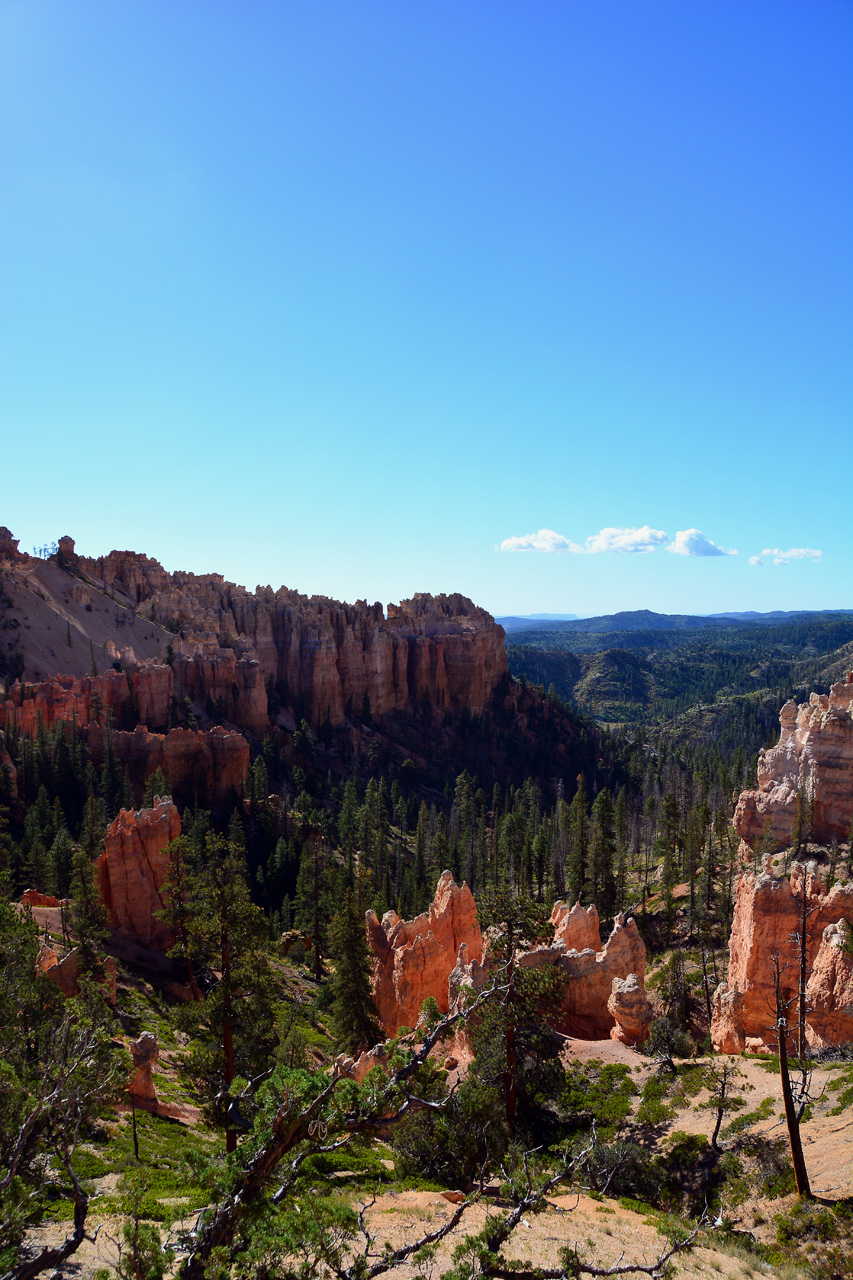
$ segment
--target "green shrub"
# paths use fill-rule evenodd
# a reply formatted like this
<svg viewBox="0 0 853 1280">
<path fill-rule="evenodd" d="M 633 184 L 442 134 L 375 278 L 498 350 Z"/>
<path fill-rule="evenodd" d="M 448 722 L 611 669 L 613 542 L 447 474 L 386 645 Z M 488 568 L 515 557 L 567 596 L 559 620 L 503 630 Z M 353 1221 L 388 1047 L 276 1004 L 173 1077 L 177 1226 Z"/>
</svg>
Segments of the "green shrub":
<svg viewBox="0 0 853 1280">
<path fill-rule="evenodd" d="M 595 1122 L 599 1136 L 605 1140 L 612 1136 L 631 1112 L 633 1099 L 639 1090 L 630 1077 L 630 1067 L 623 1064 L 602 1064 L 600 1060 L 592 1060 L 586 1064 L 572 1063 L 565 1073 L 565 1084 L 559 1103 L 561 1113 L 572 1128 L 588 1128 Z"/>
</svg>

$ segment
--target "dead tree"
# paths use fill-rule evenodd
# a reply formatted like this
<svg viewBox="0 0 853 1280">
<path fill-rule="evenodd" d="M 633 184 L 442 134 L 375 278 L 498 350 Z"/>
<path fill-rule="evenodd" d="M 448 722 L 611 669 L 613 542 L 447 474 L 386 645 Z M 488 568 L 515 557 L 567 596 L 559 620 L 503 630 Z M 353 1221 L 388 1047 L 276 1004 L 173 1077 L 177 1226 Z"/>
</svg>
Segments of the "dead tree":
<svg viewBox="0 0 853 1280">
<path fill-rule="evenodd" d="M 613 1266 L 600 1267 L 584 1260 L 574 1244 L 562 1249 L 559 1267 L 524 1266 L 517 1260 L 506 1257 L 504 1250 L 516 1229 L 527 1217 L 549 1207 L 548 1197 L 561 1183 L 571 1183 L 595 1147 L 596 1139 L 594 1129 L 589 1144 L 574 1156 L 567 1155 L 555 1173 L 534 1185 L 530 1166 L 531 1150 L 522 1156 L 520 1174 L 514 1178 L 503 1166 L 501 1172 L 509 1187 L 508 1196 L 514 1207 L 506 1214 L 488 1220 L 482 1232 L 463 1241 L 457 1249 L 457 1256 L 465 1256 L 465 1280 L 576 1280 L 578 1276 L 611 1277 L 627 1275 L 645 1275 L 654 1280 L 662 1280 L 671 1273 L 670 1262 L 673 1257 L 692 1248 L 702 1230 L 713 1226 L 703 1217 L 693 1229 L 679 1238 L 672 1239 L 652 1262 L 625 1262 L 623 1254 Z M 341 1280 L 355 1280 L 355 1274 L 344 1276 L 341 1272 Z M 455 1274 L 464 1274 L 461 1267 Z"/>
<path fill-rule="evenodd" d="M 800 1196 L 808 1199 L 812 1198 L 808 1174 L 803 1153 L 800 1129 L 800 1122 L 808 1097 L 806 1085 L 798 1089 L 799 1098 L 795 1100 L 789 1069 L 787 1040 L 789 1032 L 789 1011 L 791 1006 L 798 1001 L 798 996 L 791 996 L 785 988 L 783 978 L 786 965 L 777 952 L 771 959 L 775 1002 L 775 1012 L 779 1051 L 780 1079 L 791 1153 L 797 1191 Z"/>
</svg>

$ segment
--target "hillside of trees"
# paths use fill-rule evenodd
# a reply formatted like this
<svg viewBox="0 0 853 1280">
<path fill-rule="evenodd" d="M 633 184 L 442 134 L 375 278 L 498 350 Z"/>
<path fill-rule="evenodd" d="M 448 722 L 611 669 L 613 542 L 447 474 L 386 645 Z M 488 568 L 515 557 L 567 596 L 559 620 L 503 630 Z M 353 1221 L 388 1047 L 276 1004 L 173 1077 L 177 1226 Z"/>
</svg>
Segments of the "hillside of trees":
<svg viewBox="0 0 853 1280">
<path fill-rule="evenodd" d="M 550 624 L 548 630 L 515 631 L 506 646 L 511 673 L 554 692 L 562 701 L 603 725 L 647 726 L 658 739 L 687 750 L 712 743 L 724 754 L 754 753 L 773 739 L 778 726 L 778 710 L 788 698 L 803 700 L 812 691 L 827 692 L 830 683 L 842 677 L 853 661 L 853 614 L 812 614 L 781 621 L 769 618 L 760 622 L 728 619 L 683 618 L 649 614 L 631 615 L 631 629 L 616 629 L 625 616 Z M 647 627 L 649 619 L 673 624 Z"/>
</svg>

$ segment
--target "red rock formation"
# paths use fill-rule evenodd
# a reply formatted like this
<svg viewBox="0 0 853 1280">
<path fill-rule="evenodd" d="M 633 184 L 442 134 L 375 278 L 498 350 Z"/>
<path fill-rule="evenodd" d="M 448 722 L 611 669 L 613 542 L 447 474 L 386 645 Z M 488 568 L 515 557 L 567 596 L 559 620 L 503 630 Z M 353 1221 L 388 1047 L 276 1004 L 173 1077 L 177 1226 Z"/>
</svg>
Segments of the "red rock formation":
<svg viewBox="0 0 853 1280">
<path fill-rule="evenodd" d="M 36 737 L 40 722 L 48 730 L 58 723 L 75 721 L 80 726 L 105 718 L 107 711 L 112 712 L 115 723 L 121 724 L 132 707 L 131 687 L 124 672 L 111 669 L 98 676 L 81 678 L 61 675 L 33 684 L 16 681 L 10 690 L 10 697 L 0 705 L 0 729 L 14 723 L 23 736 Z"/>
<path fill-rule="evenodd" d="M 66 534 L 58 539 L 57 561 L 59 566 L 68 569 L 76 567 L 78 558 L 75 552 L 75 540 Z"/>
<path fill-rule="evenodd" d="M 853 885 L 838 884 L 826 895 L 813 863 L 806 869 L 794 862 L 789 879 L 772 875 L 768 858 L 762 874 L 742 873 L 739 879 L 731 934 L 728 979 L 715 991 L 711 1035 L 713 1045 L 719 1052 L 734 1053 L 776 1046 L 772 959 L 775 952 L 788 962 L 787 985 L 796 988 L 800 944 L 792 940 L 801 928 L 803 891 L 808 898 L 807 951 L 810 972 L 809 989 L 808 1036 L 813 1044 L 853 1040 L 853 1023 L 847 994 L 840 997 L 850 977 L 843 957 L 837 951 L 838 933 L 830 927 L 853 917 Z"/>
<path fill-rule="evenodd" d="M 78 951 L 75 947 L 60 960 L 52 948 L 43 943 L 36 958 L 36 968 L 57 985 L 65 998 L 71 998 L 79 995 L 79 980 L 81 969 L 81 963 Z M 106 995 L 111 1004 L 115 1005 L 117 984 L 115 957 L 108 956 L 103 959 L 101 966 L 102 981 L 106 988 Z"/>
<path fill-rule="evenodd" d="M 583 908 L 579 902 L 570 908 L 569 904 L 558 901 L 553 908 L 550 921 L 554 929 L 554 943 L 563 943 L 568 950 L 574 949 L 580 951 L 587 949 L 597 951 L 601 949 L 599 919 L 596 907 Z"/>
<path fill-rule="evenodd" d="M 631 1047 L 642 1045 L 648 1034 L 653 1017 L 653 1009 L 646 996 L 638 976 L 632 972 L 623 980 L 615 977 L 612 982 L 612 992 L 607 1004 L 608 1011 L 615 1020 L 615 1025 L 610 1032 L 611 1038 Z"/>
<path fill-rule="evenodd" d="M 188 696 L 204 707 L 209 699 L 216 704 L 221 717 L 261 736 L 269 727 L 267 693 L 259 661 L 245 654 L 240 660 L 231 648 L 222 649 L 208 644 L 197 648 L 192 655 L 178 654 L 174 659 L 176 693 L 179 699 Z"/>
<path fill-rule="evenodd" d="M 30 558 L 26 553 L 21 553 L 18 549 L 20 540 L 13 538 L 11 531 L 3 525 L 0 529 L 0 559 L 15 564 L 28 562 Z"/>
<path fill-rule="evenodd" d="M 807 985 L 808 1022 L 810 1031 L 809 1042 L 818 1047 L 833 1046 L 850 1043 L 853 1039 L 853 952 L 851 948 L 851 929 L 848 921 L 840 921 L 825 928 Z"/>
<path fill-rule="evenodd" d="M 109 914 L 111 928 L 121 936 L 131 938 L 149 947 L 166 951 L 173 940 L 170 931 L 156 915 L 164 906 L 162 893 L 170 865 L 167 847 L 181 832 L 179 813 L 170 799 L 156 801 L 154 808 L 136 811 L 122 810 L 106 831 L 104 852 L 96 862 L 96 871 L 100 893 Z"/>
<path fill-rule="evenodd" d="M 134 1072 L 128 1086 L 128 1092 L 132 1095 L 134 1100 L 141 1100 L 145 1102 L 156 1102 L 156 1093 L 153 1080 L 153 1067 L 159 1056 L 159 1044 L 156 1036 L 151 1031 L 144 1031 L 136 1041 L 130 1041 L 129 1046 Z"/>
<path fill-rule="evenodd" d="M 448 1012 L 448 980 L 455 967 L 460 947 L 465 944 L 474 961 L 482 957 L 482 940 L 473 896 L 467 885 L 457 886 L 450 872 L 446 870 L 439 879 L 434 901 L 427 912 L 408 922 L 401 919 L 392 911 L 387 912 L 380 923 L 373 911 L 366 912 L 368 944 L 372 955 L 373 995 L 383 1028 L 388 1036 L 396 1035 L 402 1026 L 416 1027 L 424 1000 L 433 996 L 442 1012 Z"/>
<path fill-rule="evenodd" d="M 202 803 L 223 810 L 235 799 L 242 798 L 249 767 L 250 751 L 246 739 L 235 731 L 216 726 L 210 730 L 174 729 L 166 735 L 150 733 L 144 726 L 139 726 L 132 732 L 113 732 L 113 746 L 120 765 L 127 767 L 135 795 L 141 799 L 145 781 L 157 768 L 161 769 L 169 783 L 172 796 L 183 803 Z M 102 762 L 107 740 L 107 730 L 98 725 L 89 725 L 82 730 L 97 768 Z"/>
<path fill-rule="evenodd" d="M 848 674 L 846 682 L 833 685 L 828 696 L 812 693 L 808 704 L 799 707 L 791 700 L 780 711 L 781 732 L 779 742 L 773 749 L 760 752 L 758 767 L 758 789 L 741 793 L 734 817 L 734 826 L 740 836 L 754 848 L 762 839 L 769 818 L 774 846 L 779 849 L 790 841 L 796 813 L 798 791 L 813 803 L 812 835 L 817 840 L 847 839 L 853 817 L 853 675 Z"/>
<path fill-rule="evenodd" d="M 339 1073 L 353 1079 L 356 1083 L 361 1084 L 371 1069 L 378 1066 L 387 1072 L 387 1066 L 389 1055 L 385 1044 L 381 1043 L 368 1050 L 364 1051 L 355 1057 L 342 1054 L 336 1058 L 335 1063 Z"/>
<path fill-rule="evenodd" d="M 247 728 L 261 724 L 261 689 L 270 679 L 286 689 L 286 697 L 302 706 L 310 723 L 341 725 L 349 713 L 379 717 L 397 711 L 467 709 L 478 713 L 487 705 L 506 670 L 503 632 L 490 615 L 460 595 L 417 595 L 383 612 L 381 604 L 346 604 L 321 597 L 307 597 L 287 589 L 257 588 L 253 594 L 215 574 L 167 573 L 155 560 L 129 552 L 114 552 L 97 560 L 79 560 L 80 570 L 106 590 L 119 589 L 160 623 L 181 629 L 195 673 L 185 672 L 184 679 L 201 701 L 224 696 L 229 706 L 232 695 L 217 668 L 205 665 L 215 654 L 228 661 L 223 643 L 260 663 L 259 678 L 245 673 L 245 688 L 235 699 L 233 721 Z"/>
<path fill-rule="evenodd" d="M 483 961 L 483 946 L 474 899 L 466 885 L 458 888 L 447 870 L 439 879 L 435 900 L 428 914 L 406 923 L 389 911 L 380 924 L 373 912 L 367 912 L 366 923 L 373 970 L 373 994 L 386 1034 L 396 1034 L 401 1026 L 415 1027 L 423 1000 L 432 995 L 444 1013 L 466 987 L 480 988 L 488 979 L 488 963 Z M 608 1038 L 618 1022 L 608 1006 L 615 980 L 635 975 L 640 997 L 645 973 L 645 948 L 634 921 L 618 917 L 606 946 L 601 946 L 596 908 L 585 909 L 557 903 L 551 916 L 556 935 L 552 945 L 534 948 L 517 956 L 519 967 L 557 966 L 565 983 L 560 1003 L 554 1011 L 553 1026 L 566 1034 L 587 1039 Z M 627 1029 L 639 1018 L 641 1003 L 630 987 L 619 1004 Z"/>
<path fill-rule="evenodd" d="M 42 893 L 34 889 L 26 889 L 23 893 L 19 903 L 23 906 L 28 904 L 30 907 L 53 908 L 58 908 L 61 901 L 52 895 Z"/>
<path fill-rule="evenodd" d="M 552 1025 L 563 1034 L 576 1038 L 594 1040 L 610 1037 L 616 1024 L 613 1012 L 609 1008 L 614 980 L 635 976 L 642 991 L 645 974 L 645 948 L 634 920 L 618 916 L 605 946 L 600 945 L 597 911 L 592 906 L 587 911 L 574 909 L 562 917 L 561 924 L 571 943 L 571 931 L 565 927 L 572 917 L 581 942 L 592 938 L 593 945 L 580 950 L 560 939 L 548 946 L 535 948 L 518 956 L 517 961 L 521 967 L 556 966 L 565 982 L 559 1008 L 554 1010 Z M 595 934 L 591 935 L 590 925 L 594 920 Z"/>
<path fill-rule="evenodd" d="M 138 722 L 149 729 L 155 730 L 167 727 L 170 713 L 173 691 L 173 674 L 171 666 L 152 660 L 148 660 L 138 665 L 133 671 L 131 677 L 131 684 Z"/>
</svg>

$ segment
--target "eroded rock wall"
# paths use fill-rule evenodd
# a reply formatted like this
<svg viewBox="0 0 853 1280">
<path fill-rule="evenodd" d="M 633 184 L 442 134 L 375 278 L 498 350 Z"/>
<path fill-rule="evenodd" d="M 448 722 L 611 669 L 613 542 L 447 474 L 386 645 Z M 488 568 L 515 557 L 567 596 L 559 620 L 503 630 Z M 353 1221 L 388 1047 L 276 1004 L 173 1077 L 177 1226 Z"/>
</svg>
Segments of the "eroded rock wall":
<svg viewBox="0 0 853 1280">
<path fill-rule="evenodd" d="M 167 779 L 173 797 L 183 804 L 210 806 L 217 810 L 226 810 L 234 801 L 242 798 L 249 769 L 250 753 L 248 742 L 240 733 L 216 725 L 211 730 L 174 729 L 166 734 L 151 733 L 143 726 L 137 726 L 136 730 L 112 732 L 113 748 L 120 764 L 127 769 L 136 796 L 140 799 L 146 780 L 159 768 Z M 83 733 L 97 768 L 102 763 L 109 731 L 99 724 L 84 726 Z"/>
<path fill-rule="evenodd" d="M 796 816 L 798 793 L 802 793 L 812 810 L 811 836 L 817 841 L 847 840 L 853 818 L 853 674 L 848 674 L 846 681 L 832 685 L 829 695 L 811 694 L 809 703 L 800 706 L 789 700 L 780 711 L 781 737 L 776 747 L 760 752 L 758 766 L 758 789 L 741 793 L 735 812 L 734 825 L 739 834 L 754 850 L 762 840 L 769 821 L 773 846 L 778 849 L 790 842 Z"/>
<path fill-rule="evenodd" d="M 482 939 L 473 896 L 467 885 L 457 886 L 450 872 L 446 870 L 439 879 L 434 900 L 427 912 L 410 921 L 402 920 L 391 910 L 380 921 L 372 910 L 366 913 L 368 943 L 372 956 L 373 996 L 386 1035 L 396 1035 L 402 1026 L 414 1027 L 418 1021 L 422 1004 L 429 997 L 434 998 L 442 1012 L 448 1012 L 449 980 L 463 945 L 469 962 L 479 962 L 482 957 Z"/>
<path fill-rule="evenodd" d="M 457 887 L 450 872 L 445 870 L 438 883 L 435 899 L 428 913 L 406 922 L 389 911 L 380 923 L 372 911 L 366 917 L 368 942 L 372 957 L 374 999 L 386 1034 L 393 1035 L 403 1026 L 415 1027 L 424 1000 L 431 995 L 445 1013 L 464 987 L 480 988 L 489 978 L 488 952 L 477 921 L 475 900 L 467 886 Z M 564 1034 L 584 1039 L 619 1038 L 631 1043 L 643 1040 L 651 1015 L 642 990 L 645 973 L 645 948 L 634 921 L 618 917 L 607 943 L 601 946 L 597 909 L 557 903 L 550 918 L 556 934 L 552 943 L 517 954 L 516 961 L 520 967 L 556 966 L 563 980 L 560 1000 L 553 1010 L 552 1025 Z M 632 976 L 634 981 L 616 989 L 615 980 L 625 983 Z"/>
<path fill-rule="evenodd" d="M 381 604 L 346 604 L 319 596 L 308 597 L 286 588 L 258 587 L 253 594 L 215 574 L 167 573 L 155 560 L 130 552 L 113 552 L 96 560 L 78 559 L 78 569 L 107 590 L 118 588 L 157 622 L 181 630 L 185 638 L 178 648 L 197 669 L 182 676 L 195 695 L 221 697 L 227 678 L 216 669 L 216 660 L 231 650 L 258 662 L 258 684 L 249 679 L 234 708 L 234 722 L 259 732 L 267 680 L 283 688 L 288 699 L 302 707 L 311 724 L 342 724 L 348 714 L 381 716 L 402 711 L 465 709 L 479 713 L 488 703 L 506 670 L 503 631 L 489 614 L 461 595 L 419 595 L 383 610 Z"/>
<path fill-rule="evenodd" d="M 108 911 L 112 929 L 122 936 L 139 942 L 148 947 L 166 951 L 173 941 L 170 930 L 157 916 L 164 906 L 163 890 L 171 864 L 168 845 L 181 834 L 181 824 L 178 811 L 171 799 L 156 799 L 153 809 L 121 810 L 106 830 L 104 851 L 95 864 L 100 895 Z"/>
<path fill-rule="evenodd" d="M 842 949 L 844 925 L 839 932 L 839 922 L 853 919 L 853 885 L 838 884 L 826 894 L 813 862 L 807 867 L 794 862 L 789 878 L 772 874 L 769 857 L 761 874 L 742 872 L 738 884 L 731 936 L 728 978 L 715 992 L 711 1036 L 716 1050 L 730 1054 L 776 1047 L 773 957 L 778 953 L 784 966 L 783 979 L 787 991 L 795 992 L 799 970 L 799 936 L 802 927 L 803 893 L 806 897 L 806 939 L 809 975 L 807 990 L 807 1021 L 809 1042 L 817 1046 L 853 1041 L 853 987 L 851 983 L 851 958 Z"/>
</svg>

